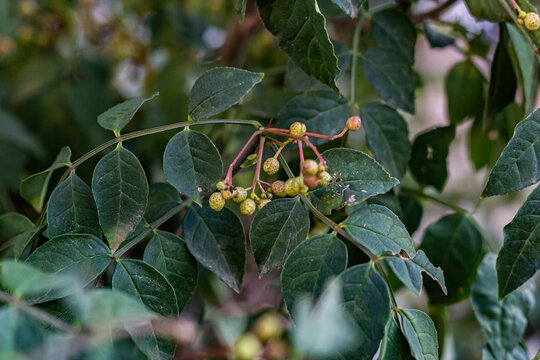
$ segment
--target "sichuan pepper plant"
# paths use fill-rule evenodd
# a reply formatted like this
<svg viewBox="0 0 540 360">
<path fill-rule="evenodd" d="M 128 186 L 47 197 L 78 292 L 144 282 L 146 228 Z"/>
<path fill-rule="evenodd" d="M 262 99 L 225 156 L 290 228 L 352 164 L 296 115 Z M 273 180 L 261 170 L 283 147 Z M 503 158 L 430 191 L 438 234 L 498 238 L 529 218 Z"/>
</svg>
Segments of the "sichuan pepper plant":
<svg viewBox="0 0 540 360">
<path fill-rule="evenodd" d="M 370 6 L 367 2 L 333 0 L 334 10 L 355 25 L 349 47 L 328 37 L 327 20 L 314 0 L 259 0 L 255 3 L 262 22 L 291 60 L 285 76 L 302 92 L 287 102 L 276 117 L 256 116 L 249 120 L 236 116 L 256 87 L 266 87 L 263 73 L 217 65 L 197 78 L 190 91 L 188 114 L 178 123 L 123 133 L 139 109 L 159 97 L 133 98 L 110 108 L 96 119 L 101 127 L 113 133 L 114 138 L 73 161 L 69 146 L 62 149 L 50 167 L 21 181 L 20 194 L 37 213 L 34 221 L 15 211 L 0 215 L 1 286 L 0 297 L 0 357 L 8 359 L 131 358 L 352 359 L 439 359 L 446 345 L 446 307 L 466 299 L 471 302 L 486 345 L 477 351 L 485 359 L 529 359 L 523 340 L 529 311 L 535 306 L 532 279 L 540 265 L 539 210 L 540 190 L 535 188 L 504 231 L 504 246 L 494 253 L 472 212 L 441 198 L 448 174 L 447 157 L 457 126 L 469 120 L 469 153 L 476 168 L 492 168 L 480 198 L 517 192 L 540 181 L 540 113 L 535 107 L 537 96 L 540 22 L 536 8 L 526 0 L 466 0 L 471 15 L 501 24 L 488 82 L 472 58 L 489 59 L 476 37 L 457 25 L 436 21 L 436 17 L 455 1 L 448 0 L 426 14 L 413 14 L 408 1 Z M 206 353 L 185 342 L 178 318 L 194 299 L 215 302 L 207 289 L 214 278 L 241 295 L 248 259 L 254 259 L 259 277 L 278 272 L 283 301 L 280 307 L 255 316 L 244 333 Z M 418 33 L 423 33 L 433 48 L 455 46 L 466 58 L 451 69 L 446 80 L 449 124 L 421 132 L 410 142 L 407 120 L 415 113 L 414 51 Z M 136 153 L 127 148 L 131 139 L 174 133 L 163 152 L 162 168 L 165 182 L 151 183 Z M 226 166 L 209 130 L 226 133 L 234 126 L 246 127 L 245 137 Z M 422 218 L 424 201 L 435 202 L 451 212 L 428 226 L 418 248 L 411 239 Z M 431 307 L 423 310 L 409 307 L 396 293 L 409 291 L 418 297 L 424 289 Z M 89 160 L 100 157 L 88 185 L 77 173 Z M 379 98 L 362 98 L 357 87 L 358 78 L 366 78 Z M 365 134 L 365 146 L 349 146 L 352 132 Z M 244 19 L 246 1 L 235 1 L 239 20 Z M 57 170 L 64 170 L 54 187 L 50 183 Z M 350 85 L 336 80 L 348 73 Z"/>
</svg>

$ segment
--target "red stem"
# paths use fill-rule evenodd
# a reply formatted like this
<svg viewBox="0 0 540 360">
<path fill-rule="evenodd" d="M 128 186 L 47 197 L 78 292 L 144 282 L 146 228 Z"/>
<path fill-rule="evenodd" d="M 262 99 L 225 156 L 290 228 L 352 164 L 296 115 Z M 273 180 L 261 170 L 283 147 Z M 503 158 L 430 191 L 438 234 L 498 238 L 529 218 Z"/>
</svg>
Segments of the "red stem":
<svg viewBox="0 0 540 360">
<path fill-rule="evenodd" d="M 300 140 L 298 143 L 300 159 L 300 170 L 302 167 L 302 165 L 304 161 L 303 144 L 302 140 L 301 142 Z"/>
<path fill-rule="evenodd" d="M 319 152 L 317 148 L 313 145 L 309 139 L 309 138 L 306 137 L 305 140 L 306 144 L 312 149 L 319 160 L 320 163 L 326 168 L 327 168 L 327 166 L 326 162 L 322 156 Z"/>
<path fill-rule="evenodd" d="M 349 128 L 345 127 L 344 128 L 339 134 L 330 136 L 313 133 L 307 132 L 306 131 L 305 136 L 312 137 L 320 138 L 328 140 L 330 140 L 330 141 L 341 137 L 344 136 L 348 129 Z"/>
<path fill-rule="evenodd" d="M 241 150 L 233 161 L 230 165 L 226 176 L 224 181 L 226 182 L 228 186 L 232 186 L 232 176 L 233 168 L 243 153 L 256 136 L 260 134 L 262 132 L 259 130 L 253 133 Z"/>
<path fill-rule="evenodd" d="M 255 191 L 255 186 L 258 182 L 260 174 L 261 167 L 263 154 L 264 147 L 265 137 L 261 136 L 260 141 L 258 155 L 256 169 L 251 188 L 254 189 L 251 191 Z"/>
<path fill-rule="evenodd" d="M 510 0 L 515 9 L 519 12 L 520 10 L 521 12 L 521 9 L 519 5 L 517 4 L 516 0 Z"/>
</svg>

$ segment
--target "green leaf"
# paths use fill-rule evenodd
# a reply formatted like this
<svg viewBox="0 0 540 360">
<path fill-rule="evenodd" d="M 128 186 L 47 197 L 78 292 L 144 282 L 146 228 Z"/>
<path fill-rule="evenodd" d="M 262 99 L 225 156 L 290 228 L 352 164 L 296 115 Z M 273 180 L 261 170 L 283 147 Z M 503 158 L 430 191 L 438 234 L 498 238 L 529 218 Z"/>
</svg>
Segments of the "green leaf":
<svg viewBox="0 0 540 360">
<path fill-rule="evenodd" d="M 178 308 L 175 293 L 173 288 L 163 274 L 150 265 L 140 260 L 128 259 L 117 259 L 117 265 L 112 278 L 112 285 L 113 289 L 122 291 L 136 298 L 152 311 L 164 315 L 174 315 L 178 314 Z"/>
<path fill-rule="evenodd" d="M 405 175 L 411 154 L 411 143 L 408 137 L 408 129 L 407 124 L 399 113 L 387 105 L 374 103 L 360 106 L 360 116 L 362 120 L 362 125 L 366 133 L 366 140 L 368 148 L 373 154 L 376 160 L 380 162 L 391 175 L 397 178 L 401 178 Z"/>
<path fill-rule="evenodd" d="M 496 254 L 488 254 L 479 267 L 477 277 L 471 289 L 471 299 L 475 315 L 482 329 L 483 334 L 491 351 L 496 354 L 495 358 L 500 359 L 507 358 L 502 354 L 510 354 L 521 341 L 528 323 L 527 318 L 528 313 L 533 307 L 535 299 L 533 290 L 531 286 L 523 286 L 506 297 L 502 300 L 498 299 L 497 285 Z"/>
<path fill-rule="evenodd" d="M 198 272 L 197 263 L 188 250 L 184 240 L 172 233 L 160 230 L 156 230 L 145 248 L 143 260 L 154 267 L 166 277 L 173 287 L 176 295 L 179 311 L 181 311 L 194 293 L 197 284 Z"/>
<path fill-rule="evenodd" d="M 34 225 L 29 219 L 22 215 L 14 212 L 11 212 L 0 215 L 0 253 L 13 246 L 17 239 L 22 237 L 25 233 L 34 229 Z"/>
<path fill-rule="evenodd" d="M 59 186 L 55 188 L 50 197 L 47 209 L 48 235 L 51 238 L 69 233 L 90 234 L 100 238 L 101 232 L 96 206 L 90 187 L 73 172 L 69 177 L 62 182 Z"/>
<path fill-rule="evenodd" d="M 318 10 L 315 0 L 256 0 L 260 15 L 267 29 L 278 38 L 280 47 L 293 59 L 296 64 L 308 74 L 313 76 L 333 89 L 337 90 L 335 79 L 339 71 L 333 45 L 330 40 L 325 25 L 325 18 Z"/>
<path fill-rule="evenodd" d="M 424 29 L 425 35 L 432 48 L 443 48 L 452 45 L 456 42 L 456 38 L 440 31 L 437 28 L 431 21 L 424 20 L 423 25 L 424 23 Z"/>
<path fill-rule="evenodd" d="M 359 8 L 362 4 L 363 0 L 331 0 L 334 4 L 338 6 L 342 11 L 350 17 L 355 19 L 358 15 Z"/>
<path fill-rule="evenodd" d="M 130 99 L 114 106 L 98 116 L 97 120 L 99 125 L 105 129 L 113 131 L 117 136 L 123 128 L 130 122 L 136 113 L 144 103 L 153 99 L 160 94 L 156 93 L 146 99 L 141 97 Z"/>
<path fill-rule="evenodd" d="M 38 213 L 41 213 L 45 197 L 53 171 L 62 167 L 71 165 L 70 164 L 71 151 L 69 147 L 63 147 L 60 151 L 52 165 L 48 169 L 23 179 L 20 185 L 20 194 L 22 198 L 31 204 Z"/>
<path fill-rule="evenodd" d="M 442 291 L 446 294 L 447 290 L 442 269 L 433 265 L 422 250 L 419 250 L 412 258 L 404 256 L 385 257 L 385 260 L 399 280 L 412 291 L 417 295 L 420 295 L 422 284 L 422 272 L 424 272 L 440 285 Z"/>
<path fill-rule="evenodd" d="M 475 17 L 495 22 L 501 22 L 509 19 L 509 15 L 504 8 L 498 1 L 488 0 L 464 0 L 471 14 Z"/>
<path fill-rule="evenodd" d="M 517 213 L 513 220 L 504 228 L 504 244 L 498 255 L 497 262 L 497 268 L 499 297 L 503 298 L 515 290 L 533 276 L 540 267 L 540 210 L 538 206 L 540 199 L 540 186 L 538 186 L 529 196 Z"/>
<path fill-rule="evenodd" d="M 0 328 L 0 358 L 7 360 L 28 358 L 21 355 L 21 357 L 13 357 L 13 353 L 22 352 L 27 353 L 35 349 L 41 344 L 44 335 L 40 323 L 20 309 L 16 306 L 5 306 L 0 309 L 0 322 L 2 325 Z"/>
<path fill-rule="evenodd" d="M 415 101 L 414 97 L 415 83 L 415 78 L 413 69 L 407 59 L 394 50 L 379 48 L 372 48 L 362 53 L 362 63 L 364 74 L 379 96 L 388 104 L 404 110 L 411 114 L 415 112 Z"/>
<path fill-rule="evenodd" d="M 171 185 L 167 183 L 154 183 L 149 186 L 148 204 L 145 212 L 144 217 L 149 224 L 157 220 L 164 215 L 170 210 L 181 203 L 182 201 L 181 197 L 177 190 Z"/>
<path fill-rule="evenodd" d="M 386 326 L 384 335 L 378 360 L 411 360 L 415 358 L 411 354 L 411 350 L 405 337 L 402 332 L 397 319 L 392 316 Z"/>
<path fill-rule="evenodd" d="M 330 213 L 332 209 L 336 209 L 348 205 L 355 205 L 373 196 L 380 194 L 385 193 L 400 182 L 388 174 L 381 165 L 376 162 L 373 158 L 359 151 L 345 148 L 335 148 L 325 151 L 322 155 L 328 165 L 328 172 L 332 175 L 333 179 L 331 183 L 326 187 L 315 190 L 310 195 L 311 201 L 326 214 Z"/>
<path fill-rule="evenodd" d="M 447 158 L 449 151 L 449 147 L 455 136 L 455 126 L 446 126 L 433 129 L 420 134 L 416 138 L 413 143 L 411 160 L 409 164 L 411 171 L 418 182 L 423 185 L 433 185 L 440 193 L 444 187 L 448 175 L 447 164 Z"/>
<path fill-rule="evenodd" d="M 438 285 L 428 282 L 425 285 L 431 304 L 450 304 L 458 301 L 468 296 L 471 285 L 476 275 L 476 271 L 485 253 L 483 248 L 484 242 L 483 237 L 473 220 L 466 214 L 452 214 L 443 217 L 429 226 L 426 230 L 420 247 L 435 266 L 443 269 L 447 291 L 447 296 L 442 292 Z"/>
<path fill-rule="evenodd" d="M 410 64 L 414 63 L 414 51 L 417 35 L 415 27 L 409 17 L 399 7 L 394 7 L 388 9 L 376 12 L 372 18 L 372 30 L 374 38 L 382 48 L 393 50 L 401 54 Z"/>
<path fill-rule="evenodd" d="M 517 87 L 517 80 L 515 72 L 513 70 L 513 64 L 510 54 L 509 43 L 509 37 L 505 27 L 502 23 L 499 28 L 500 33 L 499 40 L 491 65 L 491 69 L 489 87 L 487 99 L 486 112 L 486 126 L 490 129 L 493 125 L 493 117 L 502 110 L 509 104 L 513 102 L 515 98 Z"/>
<path fill-rule="evenodd" d="M 290 254 L 286 260 L 281 275 L 281 284 L 284 296 L 284 300 L 292 315 L 293 306 L 299 299 L 307 296 L 311 301 L 315 301 L 321 294 L 325 285 L 332 277 L 337 276 L 346 269 L 347 263 L 347 249 L 344 243 L 334 235 L 328 234 L 310 237 L 298 245 Z"/>
<path fill-rule="evenodd" d="M 143 217 L 147 202 L 148 194 L 148 184 L 144 170 L 135 155 L 121 145 L 102 158 L 95 167 L 92 182 L 92 189 L 97 206 L 99 219 L 103 232 L 113 253 L 134 229 Z"/>
<path fill-rule="evenodd" d="M 279 113 L 277 120 L 279 127 L 288 129 L 293 122 L 302 122 L 306 124 L 308 131 L 331 136 L 340 133 L 344 127 L 349 116 L 348 104 L 346 100 L 333 91 L 329 90 L 321 90 L 299 95 L 289 101 L 283 109 Z M 323 139 L 313 138 L 312 143 L 318 145 L 327 141 Z"/>
<path fill-rule="evenodd" d="M 436 327 L 430 317 L 422 311 L 414 309 L 400 309 L 403 331 L 411 349 L 413 356 L 418 360 L 428 360 L 432 359 L 437 360 L 439 359 L 439 350 Z"/>
<path fill-rule="evenodd" d="M 502 359 L 507 360 L 529 360 L 529 356 L 526 348 L 524 344 L 519 344 L 509 353 L 495 353 L 491 350 L 489 346 L 484 347 L 482 354 L 482 360 L 498 360 Z M 536 355 L 533 360 L 538 360 L 538 354 Z"/>
<path fill-rule="evenodd" d="M 18 236 L 14 239 L 13 254 L 15 260 L 22 260 L 28 257 L 33 248 L 34 248 L 39 237 L 43 232 L 46 228 L 46 223 L 41 225 L 37 225 Z"/>
<path fill-rule="evenodd" d="M 163 164 L 164 171 L 167 181 L 173 185 L 179 192 L 188 196 L 194 201 L 200 205 L 204 197 L 212 193 L 215 189 L 216 184 L 221 178 L 223 169 L 223 165 L 220 154 L 214 145 L 208 137 L 201 133 L 189 130 L 183 130 L 170 139 L 165 150 Z"/>
<path fill-rule="evenodd" d="M 540 180 L 540 109 L 537 109 L 525 119 L 516 126 L 513 137 L 507 145 L 491 172 L 486 186 L 481 197 L 487 197 L 495 195 L 501 195 L 520 190 L 537 182 Z"/>
<path fill-rule="evenodd" d="M 237 292 L 241 289 L 242 279 L 245 271 L 246 255 L 244 230 L 239 218 L 230 209 L 225 208 L 218 212 L 211 209 L 206 201 L 202 208 L 192 206 L 183 219 L 182 232 L 189 250 L 200 263 L 211 271 Z"/>
<path fill-rule="evenodd" d="M 151 320 L 157 316 L 149 310 L 137 299 L 122 292 L 104 288 L 100 288 L 92 290 L 84 296 L 80 312 L 80 319 L 82 323 L 88 326 L 93 326 L 98 325 L 101 327 L 107 326 L 111 328 L 115 327 L 119 324 L 138 323 L 145 320 Z"/>
<path fill-rule="evenodd" d="M 467 60 L 454 65 L 447 75 L 445 81 L 446 92 L 448 101 L 448 108 L 450 123 L 454 125 L 461 123 L 468 118 L 477 116 L 484 110 L 484 87 L 485 79 L 483 75 L 471 61 Z"/>
<path fill-rule="evenodd" d="M 398 195 L 398 200 L 401 210 L 401 215 L 400 217 L 408 232 L 412 235 L 418 228 L 422 219 L 423 213 L 423 208 L 421 203 L 413 196 L 402 193 Z"/>
<path fill-rule="evenodd" d="M 528 114 L 533 111 L 535 107 L 538 89 L 538 81 L 536 80 L 538 77 L 539 67 L 534 53 L 527 39 L 514 25 L 507 23 L 506 27 L 511 43 L 508 50 L 513 49 L 518 63 L 519 72 L 524 98 L 523 105 L 524 113 Z"/>
<path fill-rule="evenodd" d="M 34 298 L 38 298 L 54 292 L 65 294 L 69 293 L 70 289 L 73 285 L 73 279 L 69 277 L 61 275 L 45 273 L 34 267 L 28 264 L 17 262 L 10 260 L 3 260 L 0 264 L 1 273 L 0 274 L 0 279 L 4 288 L 8 289 L 14 296 L 21 299 Z"/>
<path fill-rule="evenodd" d="M 353 321 L 358 325 L 359 333 L 355 340 L 359 350 L 354 352 L 343 354 L 342 358 L 348 360 L 353 360 L 372 359 L 378 348 L 384 334 L 385 327 L 391 315 L 390 298 L 387 286 L 382 277 L 376 272 L 371 262 L 365 264 L 357 265 L 348 269 L 340 275 L 338 279 L 342 282 L 343 290 L 344 307 L 348 312 Z"/>
<path fill-rule="evenodd" d="M 240 69 L 228 67 L 218 67 L 207 71 L 198 78 L 191 89 L 189 104 L 189 116 L 192 121 L 199 121 L 221 113 L 237 103 L 258 83 L 262 81 L 264 73 L 256 73 Z"/>
<path fill-rule="evenodd" d="M 246 0 L 236 0 L 235 5 L 235 11 L 238 17 L 240 23 L 242 23 L 244 21 L 246 8 Z"/>
<path fill-rule="evenodd" d="M 356 242 L 370 250 L 374 255 L 380 255 L 389 253 L 396 254 L 400 254 L 403 249 L 409 256 L 413 256 L 416 252 L 411 238 L 405 227 L 396 215 L 386 207 L 374 204 L 371 204 L 360 208 L 348 217 L 341 225 L 354 240 Z"/>
<path fill-rule="evenodd" d="M 36 249 L 27 259 L 27 263 L 44 272 L 58 274 L 75 277 L 83 287 L 95 280 L 98 276 L 102 274 L 110 263 L 112 254 L 106 245 L 100 239 L 88 234 L 68 234 L 58 236 Z M 53 298 L 46 298 L 47 302 Z M 46 301 L 43 297 L 40 302 Z"/>
<path fill-rule="evenodd" d="M 334 358 L 337 352 L 346 350 L 350 351 L 358 348 L 357 338 L 360 333 L 358 328 L 349 315 L 343 305 L 340 282 L 331 282 L 323 291 L 318 301 L 314 304 L 313 300 L 308 297 L 301 298 L 295 305 L 293 312 L 296 316 L 295 327 L 292 333 L 292 340 L 295 350 L 310 359 L 321 359 Z"/>
<path fill-rule="evenodd" d="M 250 238 L 252 250 L 261 275 L 265 274 L 276 268 L 283 266 L 288 256 L 295 248 L 299 244 L 306 239 L 309 231 L 310 225 L 309 213 L 301 201 L 299 197 L 286 199 L 277 199 L 272 201 L 257 212 L 253 220 L 250 230 Z"/>
</svg>

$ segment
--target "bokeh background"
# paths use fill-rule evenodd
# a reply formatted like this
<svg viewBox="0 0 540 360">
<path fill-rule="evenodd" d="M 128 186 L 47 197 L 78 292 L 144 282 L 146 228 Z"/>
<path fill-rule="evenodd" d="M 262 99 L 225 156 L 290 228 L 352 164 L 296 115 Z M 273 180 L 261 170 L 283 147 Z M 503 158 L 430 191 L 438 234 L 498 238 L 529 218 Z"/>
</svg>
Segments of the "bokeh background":
<svg viewBox="0 0 540 360">
<path fill-rule="evenodd" d="M 248 1 L 245 21 L 240 24 L 234 10 L 234 0 L 0 0 L 0 213 L 19 210 L 33 220 L 40 216 L 18 196 L 19 183 L 24 177 L 48 167 L 62 146 L 69 145 L 75 159 L 112 136 L 97 125 L 96 119 L 99 114 L 122 100 L 159 91 L 160 96 L 143 107 L 124 132 L 132 131 L 186 120 L 189 88 L 202 72 L 219 64 L 265 72 L 265 79 L 241 105 L 226 113 L 227 118 L 267 120 L 275 116 L 287 101 L 300 91 L 289 76 L 294 69 L 269 32 L 264 29 L 252 1 Z M 183 316 L 182 326 L 178 330 L 189 341 L 196 342 L 208 328 L 219 338 L 242 332 L 250 315 L 264 307 L 279 307 L 281 296 L 276 272 L 259 280 L 252 263 L 244 281 L 244 292 L 237 296 L 215 281 L 209 281 L 202 292 L 212 299 L 201 322 L 201 296 L 195 297 Z M 467 135 L 472 124 L 469 120 L 459 126 L 449 157 L 449 178 L 441 198 L 472 211 L 485 233 L 492 251 L 498 251 L 502 243 L 502 229 L 513 217 L 530 190 L 507 196 L 480 200 L 479 195 L 490 171 L 485 167 L 476 172 L 470 159 Z M 433 49 L 422 34 L 417 41 L 415 68 L 418 74 L 417 113 L 412 116 L 404 114 L 409 124 L 411 138 L 427 128 L 449 124 L 444 79 L 450 68 L 465 57 L 459 46 Z M 483 340 L 468 299 L 448 308 L 449 327 L 447 359 L 480 359 Z M 459 23 L 476 40 L 486 55 L 471 58 L 487 78 L 491 60 L 498 37 L 498 24 L 472 19 L 464 3 L 460 0 L 441 14 L 439 25 Z M 151 182 L 164 181 L 161 160 L 166 143 L 173 133 L 169 132 L 131 141 L 125 145 L 139 155 Z M 205 128 L 222 153 L 226 164 L 232 158 L 246 136 L 246 130 L 235 126 L 219 127 Z M 319 0 L 319 6 L 328 19 L 327 27 L 332 38 L 350 47 L 355 22 L 341 17 L 329 0 Z M 419 243 L 426 226 L 450 211 L 435 203 L 424 202 L 424 217 L 413 238 Z M 540 345 L 540 305 L 532 313 L 526 341 L 530 353 L 536 353 Z M 368 82 L 360 75 L 357 85 L 360 102 L 369 102 L 376 97 Z M 425 297 L 419 299 L 405 290 L 399 293 L 399 301 L 424 308 L 428 307 Z M 419 0 L 411 4 L 413 14 L 423 13 L 437 6 L 437 0 Z M 78 174 L 89 183 L 96 158 L 79 168 Z M 348 139 L 350 147 L 365 149 L 364 138 L 359 134 Z M 340 87 L 346 96 L 350 80 L 350 71 L 339 79 Z M 369 44 L 368 36 L 360 46 Z M 371 1 L 373 5 L 389 1 Z M 238 181 L 247 176 L 239 173 Z"/>
</svg>

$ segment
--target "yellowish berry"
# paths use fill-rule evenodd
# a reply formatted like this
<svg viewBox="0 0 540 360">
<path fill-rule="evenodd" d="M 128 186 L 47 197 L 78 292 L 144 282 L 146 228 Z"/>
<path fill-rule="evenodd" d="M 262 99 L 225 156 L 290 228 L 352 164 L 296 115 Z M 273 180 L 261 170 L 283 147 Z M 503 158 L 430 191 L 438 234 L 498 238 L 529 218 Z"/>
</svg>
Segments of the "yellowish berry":
<svg viewBox="0 0 540 360">
<path fill-rule="evenodd" d="M 290 134 L 296 136 L 302 136 L 306 133 L 307 129 L 305 124 L 300 122 L 294 122 L 290 127 Z"/>
<path fill-rule="evenodd" d="M 521 10 L 520 10 L 518 14 L 518 18 L 523 19 L 526 17 L 527 13 L 525 11 Z"/>
<path fill-rule="evenodd" d="M 304 184 L 304 186 L 303 184 L 300 190 L 300 193 L 304 195 L 307 195 L 309 191 L 309 187 L 308 186 Z"/>
<path fill-rule="evenodd" d="M 273 194 L 277 196 L 278 197 L 284 197 L 288 194 L 287 193 L 285 189 L 285 182 L 279 180 L 272 183 L 271 187 Z"/>
<path fill-rule="evenodd" d="M 361 120 L 359 116 L 353 116 L 349 117 L 346 123 L 347 128 L 352 131 L 354 131 L 358 130 L 361 126 Z"/>
<path fill-rule="evenodd" d="M 518 18 L 517 21 L 518 24 L 520 25 L 524 25 L 524 20 L 522 18 Z"/>
<path fill-rule="evenodd" d="M 222 181 L 221 181 L 216 184 L 216 188 L 220 191 L 222 191 L 226 189 L 226 186 L 224 182 Z"/>
<path fill-rule="evenodd" d="M 285 183 L 285 190 L 288 196 L 295 196 L 299 193 L 300 189 L 300 185 L 296 179 L 297 178 L 291 178 L 293 179 L 288 179 Z"/>
<path fill-rule="evenodd" d="M 318 171 L 319 173 L 325 171 L 326 169 L 326 168 L 323 164 L 319 164 L 318 167 Z"/>
<path fill-rule="evenodd" d="M 209 204 L 212 209 L 216 211 L 221 211 L 223 208 L 225 204 L 225 200 L 220 192 L 215 192 L 210 196 L 209 200 Z"/>
<path fill-rule="evenodd" d="M 261 341 L 266 342 L 273 338 L 278 338 L 282 336 L 283 330 L 283 324 L 282 320 L 280 316 L 274 313 L 267 313 L 258 318 L 254 326 L 253 331 L 258 337 Z"/>
<path fill-rule="evenodd" d="M 248 216 L 252 215 L 255 211 L 257 207 L 257 206 L 254 200 L 250 199 L 247 199 L 243 201 L 240 206 L 240 210 L 242 214 Z"/>
<path fill-rule="evenodd" d="M 532 31 L 536 30 L 540 28 L 540 16 L 537 14 L 533 12 L 528 12 L 524 19 L 524 24 L 527 29 Z"/>
<path fill-rule="evenodd" d="M 275 158 L 271 157 L 273 158 L 269 158 L 264 162 L 263 166 L 263 170 L 269 175 L 273 175 L 278 172 L 279 168 L 280 168 L 279 161 Z"/>
<path fill-rule="evenodd" d="M 317 175 L 320 180 L 320 181 L 324 181 L 328 183 L 331 181 L 332 181 L 332 176 L 326 171 L 321 171 L 323 172 L 319 172 L 318 175 Z"/>
<path fill-rule="evenodd" d="M 221 192 L 222 197 L 226 200 L 227 200 L 231 199 L 232 195 L 231 191 L 229 190 L 225 190 Z"/>
<path fill-rule="evenodd" d="M 256 358 L 260 353 L 262 348 L 261 344 L 259 340 L 255 335 L 249 333 L 241 336 L 237 339 L 234 345 L 235 358 L 238 360 L 252 360 Z"/>
<path fill-rule="evenodd" d="M 260 201 L 260 197 L 254 192 L 253 191 L 250 195 L 250 198 L 255 201 L 257 202 Z"/>
<path fill-rule="evenodd" d="M 311 175 L 316 175 L 318 171 L 318 165 L 316 161 L 311 159 L 306 159 L 302 164 L 302 169 L 304 174 L 308 176 Z"/>
<path fill-rule="evenodd" d="M 263 199 L 258 203 L 257 208 L 259 210 L 260 210 L 270 202 L 272 201 L 269 199 Z"/>
<path fill-rule="evenodd" d="M 247 191 L 245 188 L 241 187 L 236 187 L 236 188 L 233 192 L 232 197 L 233 201 L 237 203 L 241 203 L 243 201 L 247 198 Z"/>
</svg>

